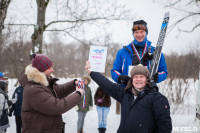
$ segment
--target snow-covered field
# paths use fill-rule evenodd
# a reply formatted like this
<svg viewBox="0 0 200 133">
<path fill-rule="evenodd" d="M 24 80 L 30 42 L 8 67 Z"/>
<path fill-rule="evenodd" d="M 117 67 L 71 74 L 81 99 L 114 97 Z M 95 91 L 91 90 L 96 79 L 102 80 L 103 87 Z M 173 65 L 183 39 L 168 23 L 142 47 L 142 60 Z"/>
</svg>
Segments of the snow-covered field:
<svg viewBox="0 0 200 133">
<path fill-rule="evenodd" d="M 193 82 L 187 93 L 188 93 L 187 97 L 185 99 L 184 104 L 179 106 L 175 106 L 171 105 L 171 109 L 176 111 L 175 112 L 172 116 L 171 114 L 173 126 L 173 133 L 200 133 L 200 123 L 197 121 L 195 121 L 196 100 L 196 97 L 197 81 Z M 85 120 L 84 131 L 87 133 L 98 133 L 98 118 L 95 104 L 92 110 L 87 113 Z M 107 125 L 107 129 L 106 132 L 109 133 L 116 133 L 117 130 L 119 126 L 120 120 L 120 115 L 115 114 L 116 110 L 116 103 L 114 99 L 112 99 L 112 103 L 110 111 L 108 115 Z M 67 123 L 66 126 L 66 130 L 65 128 L 66 133 L 76 133 L 77 131 L 77 113 L 75 109 L 74 108 L 64 114 L 63 115 L 63 121 Z M 13 116 L 9 118 L 10 123 L 10 127 L 8 128 L 7 133 L 14 133 L 16 132 L 15 127 L 16 129 L 14 116 Z M 11 97 L 15 88 L 14 85 L 16 83 L 16 79 L 9 79 L 9 97 Z M 90 86 L 92 91 L 93 96 L 96 90 L 97 86 L 95 82 L 91 82 Z M 58 83 L 63 83 L 69 80 L 64 79 L 60 79 Z M 161 89 L 165 89 L 164 84 L 160 85 L 164 88 Z"/>
</svg>

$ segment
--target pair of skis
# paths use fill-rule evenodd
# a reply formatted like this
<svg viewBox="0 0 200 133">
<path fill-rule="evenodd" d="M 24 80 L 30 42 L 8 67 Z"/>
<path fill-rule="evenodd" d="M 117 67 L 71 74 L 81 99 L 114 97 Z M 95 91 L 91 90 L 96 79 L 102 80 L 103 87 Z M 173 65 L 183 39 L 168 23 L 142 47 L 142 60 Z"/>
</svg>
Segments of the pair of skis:
<svg viewBox="0 0 200 133">
<path fill-rule="evenodd" d="M 153 57 L 151 65 L 149 70 L 150 74 L 150 79 L 151 81 L 153 80 L 153 76 L 156 72 L 157 73 L 158 68 L 161 56 L 161 52 L 162 50 L 163 44 L 165 37 L 166 32 L 169 20 L 169 12 L 168 12 L 166 13 L 165 13 L 161 28 L 160 33 L 158 39 L 158 40 L 155 51 L 153 53 Z"/>
</svg>

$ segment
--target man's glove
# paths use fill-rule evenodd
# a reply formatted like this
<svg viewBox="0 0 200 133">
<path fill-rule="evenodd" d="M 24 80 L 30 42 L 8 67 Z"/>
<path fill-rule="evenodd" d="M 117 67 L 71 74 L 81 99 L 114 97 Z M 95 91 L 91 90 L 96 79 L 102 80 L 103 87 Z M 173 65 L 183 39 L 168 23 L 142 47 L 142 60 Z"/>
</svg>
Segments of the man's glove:
<svg viewBox="0 0 200 133">
<path fill-rule="evenodd" d="M 147 65 L 147 60 L 152 60 L 153 58 L 153 54 L 151 53 L 146 52 L 143 56 L 141 62 L 142 65 L 145 66 Z"/>
<path fill-rule="evenodd" d="M 12 105 L 16 103 L 17 99 L 15 98 L 12 99 L 7 101 L 9 107 L 10 109 Z"/>
<path fill-rule="evenodd" d="M 153 81 L 156 83 L 158 80 L 158 72 L 154 74 L 153 77 Z"/>
<path fill-rule="evenodd" d="M 125 75 L 120 75 L 117 79 L 118 83 L 122 85 L 127 85 L 128 82 L 131 78 L 129 76 Z"/>
<path fill-rule="evenodd" d="M 8 100 L 7 103 L 9 108 L 11 108 L 13 104 L 11 100 Z"/>
<path fill-rule="evenodd" d="M 143 57 L 149 60 L 152 60 L 153 58 L 153 53 L 146 52 Z"/>
</svg>

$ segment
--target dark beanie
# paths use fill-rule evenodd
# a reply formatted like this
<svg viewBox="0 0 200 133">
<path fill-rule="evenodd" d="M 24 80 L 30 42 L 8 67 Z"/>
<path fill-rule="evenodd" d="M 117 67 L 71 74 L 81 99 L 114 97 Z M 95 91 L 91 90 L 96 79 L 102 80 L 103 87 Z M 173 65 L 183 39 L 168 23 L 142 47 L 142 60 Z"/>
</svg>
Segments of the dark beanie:
<svg viewBox="0 0 200 133">
<path fill-rule="evenodd" d="M 52 62 L 51 59 L 41 54 L 36 54 L 38 55 L 34 54 L 31 56 L 33 57 L 32 60 L 32 66 L 36 68 L 41 72 L 43 72 L 52 66 Z"/>
<path fill-rule="evenodd" d="M 145 31 L 147 32 L 148 35 L 148 31 L 147 24 L 144 20 L 137 20 L 139 21 L 135 21 L 133 22 L 133 26 L 136 25 L 143 25 L 147 28 L 146 29 Z"/>
</svg>

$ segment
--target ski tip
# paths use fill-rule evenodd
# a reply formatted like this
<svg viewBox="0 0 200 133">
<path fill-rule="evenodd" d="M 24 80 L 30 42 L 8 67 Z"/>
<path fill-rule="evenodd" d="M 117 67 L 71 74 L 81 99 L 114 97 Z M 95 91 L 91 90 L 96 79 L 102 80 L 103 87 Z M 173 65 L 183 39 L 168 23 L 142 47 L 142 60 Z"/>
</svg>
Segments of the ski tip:
<svg viewBox="0 0 200 133">
<path fill-rule="evenodd" d="M 169 18 L 169 11 L 165 13 L 164 18 L 168 18 L 167 17 Z"/>
</svg>

